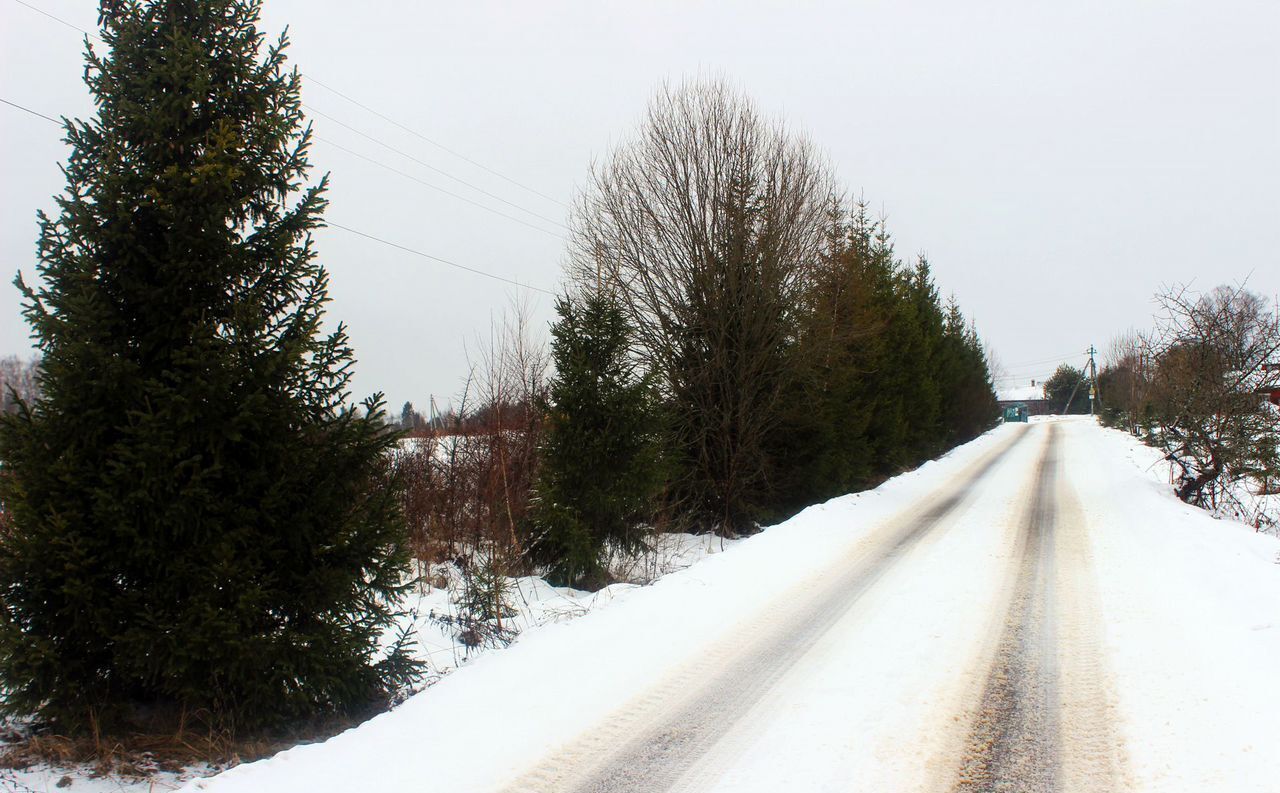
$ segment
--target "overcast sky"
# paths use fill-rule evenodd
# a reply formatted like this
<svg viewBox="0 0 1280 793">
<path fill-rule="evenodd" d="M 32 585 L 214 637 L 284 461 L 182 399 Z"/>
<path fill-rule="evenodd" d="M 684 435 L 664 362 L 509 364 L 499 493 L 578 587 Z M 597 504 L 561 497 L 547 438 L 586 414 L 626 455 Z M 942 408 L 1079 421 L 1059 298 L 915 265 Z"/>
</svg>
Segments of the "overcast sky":
<svg viewBox="0 0 1280 793">
<path fill-rule="evenodd" d="M 1150 320 L 1152 294 L 1165 284 L 1190 281 L 1200 288 L 1241 280 L 1270 297 L 1280 291 L 1280 2 L 830 2 L 431 2 L 266 0 L 264 24 L 273 35 L 288 25 L 317 135 L 313 165 L 332 174 L 330 220 L 438 257 L 551 291 L 560 281 L 566 208 L 592 162 L 633 129 L 655 87 L 663 80 L 708 73 L 733 80 L 767 112 L 808 133 L 830 158 L 842 183 L 886 214 L 901 254 L 928 253 L 943 293 L 954 293 L 1015 382 L 1045 376 L 1064 355 L 1078 365 L 1083 349 Z M 330 229 L 319 234 L 320 253 L 332 276 L 332 316 L 348 323 L 358 358 L 356 396 L 385 390 L 392 406 L 455 394 L 477 342 L 523 290 L 541 327 L 552 317 L 550 298 Z M 50 208 L 63 183 L 57 165 L 67 154 L 56 125 L 0 104 L 0 354 L 29 352 L 28 335 L 8 273 L 33 273 L 37 208 Z M 82 80 L 82 34 L 13 0 L 0 0 L 0 98 L 51 116 L 85 116 L 92 110 Z M 78 27 L 93 30 L 97 4 L 88 0 L 24 0 Z M 417 136 L 347 101 L 319 82 L 404 125 Z"/>
</svg>

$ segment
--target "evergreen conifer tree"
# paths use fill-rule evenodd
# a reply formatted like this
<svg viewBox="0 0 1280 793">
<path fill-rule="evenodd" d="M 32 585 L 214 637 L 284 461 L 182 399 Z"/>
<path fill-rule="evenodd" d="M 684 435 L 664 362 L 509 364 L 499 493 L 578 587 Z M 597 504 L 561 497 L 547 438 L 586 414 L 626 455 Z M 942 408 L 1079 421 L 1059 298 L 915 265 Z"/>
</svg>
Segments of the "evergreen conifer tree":
<svg viewBox="0 0 1280 793">
<path fill-rule="evenodd" d="M 877 229 L 871 244 L 868 281 L 877 310 L 883 318 L 884 330 L 876 346 L 870 367 L 873 376 L 867 384 L 873 393 L 872 417 L 869 423 L 870 442 L 880 478 L 895 475 L 916 464 L 913 447 L 913 403 L 921 376 L 927 365 L 921 358 L 924 343 L 920 337 L 914 302 L 908 299 L 908 279 L 895 256 L 889 233 L 881 223 Z"/>
<path fill-rule="evenodd" d="M 967 324 L 957 302 L 952 297 L 947 306 L 939 357 L 935 367 L 936 375 L 945 396 L 942 405 L 943 442 L 946 448 L 969 441 L 994 425 L 998 414 L 996 400 L 984 349 L 973 327 Z"/>
<path fill-rule="evenodd" d="M 1085 414 L 1089 412 L 1089 384 L 1086 372 L 1063 362 L 1044 383 L 1045 398 L 1054 412 L 1064 412 L 1070 414 Z"/>
<path fill-rule="evenodd" d="M 559 320 L 552 326 L 552 351 L 556 372 L 549 386 L 550 401 L 542 459 L 533 507 L 534 559 L 549 568 L 548 579 L 561 584 L 592 587 L 606 584 L 601 556 L 610 545 L 630 553 L 643 545 L 642 521 L 649 516 L 662 479 L 657 449 L 658 423 L 652 385 L 631 354 L 632 331 L 620 305 L 599 289 L 578 299 L 560 298 L 555 305 Z"/>
<path fill-rule="evenodd" d="M 2 424 L 0 494 L 13 527 L 0 541 L 0 671 L 9 712 L 37 713 L 68 731 L 133 726 L 169 729 L 184 716 L 203 713 L 212 728 L 250 730 L 367 705 L 414 675 L 403 641 L 382 653 L 379 638 L 392 622 L 404 572 L 403 524 L 384 458 L 396 437 L 376 396 L 359 409 L 347 401 L 353 356 L 344 330 L 321 331 L 329 281 L 313 250 L 311 231 L 321 224 L 326 180 L 307 187 L 309 135 L 300 106 L 300 77 L 285 69 L 285 37 L 269 45 L 257 27 L 261 0 L 104 0 L 99 17 L 107 52 L 88 51 L 86 79 L 98 108 L 95 119 L 65 125 L 71 151 L 57 217 L 42 216 L 37 287 L 18 282 L 43 360 L 40 397 Z"/>
<path fill-rule="evenodd" d="M 912 267 L 903 274 L 904 299 L 910 303 L 910 312 L 913 319 L 911 357 L 905 364 L 910 367 L 913 380 L 909 408 L 912 414 L 909 446 L 912 465 L 934 457 L 943 450 L 945 431 L 942 423 L 943 401 L 949 397 L 940 381 L 940 371 L 945 319 L 940 305 L 938 292 L 933 282 L 931 269 L 925 257 L 921 255 Z"/>
<path fill-rule="evenodd" d="M 989 428 L 995 417 L 995 402 L 982 345 L 954 303 L 944 313 L 925 257 L 905 268 L 894 256 L 891 238 L 883 223 L 872 219 L 865 202 L 856 202 L 848 215 L 830 212 L 824 254 L 813 266 L 793 353 L 799 356 L 797 381 L 788 389 L 783 422 L 771 439 L 774 489 L 773 516 L 783 516 L 816 501 L 871 486 Z"/>
<path fill-rule="evenodd" d="M 874 368 L 885 323 L 877 308 L 871 258 L 871 222 L 864 204 L 857 204 L 853 217 L 847 217 L 842 206 L 837 202 L 828 220 L 829 228 L 824 252 L 814 267 L 792 354 L 800 357 L 785 398 L 783 419 L 771 437 L 773 499 L 770 517 L 778 518 L 831 496 L 864 488 L 874 475 L 874 460 L 868 436 L 874 398 Z"/>
</svg>

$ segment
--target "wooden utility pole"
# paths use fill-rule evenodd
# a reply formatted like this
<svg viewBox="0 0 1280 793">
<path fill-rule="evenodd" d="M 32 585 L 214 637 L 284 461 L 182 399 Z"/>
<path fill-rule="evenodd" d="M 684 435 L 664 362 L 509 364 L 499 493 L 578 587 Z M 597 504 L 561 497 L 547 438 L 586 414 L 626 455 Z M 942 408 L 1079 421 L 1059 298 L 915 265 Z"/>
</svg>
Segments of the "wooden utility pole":
<svg viewBox="0 0 1280 793">
<path fill-rule="evenodd" d="M 1095 402 L 1095 396 L 1100 396 L 1097 389 L 1097 372 L 1095 360 L 1096 349 L 1092 342 L 1088 351 L 1089 357 L 1089 370 L 1090 384 L 1089 393 L 1090 413 L 1091 417 L 1095 412 L 1094 406 Z"/>
</svg>

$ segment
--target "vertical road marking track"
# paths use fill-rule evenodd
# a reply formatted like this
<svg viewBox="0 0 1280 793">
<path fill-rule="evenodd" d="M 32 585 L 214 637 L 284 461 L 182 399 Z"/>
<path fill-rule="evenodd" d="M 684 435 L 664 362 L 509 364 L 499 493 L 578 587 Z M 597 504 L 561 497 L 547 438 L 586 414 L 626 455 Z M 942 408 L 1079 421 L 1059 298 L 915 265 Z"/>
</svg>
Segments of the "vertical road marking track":
<svg viewBox="0 0 1280 793">
<path fill-rule="evenodd" d="M 1108 791 L 1120 788 L 1123 759 L 1110 725 L 1108 691 L 1100 653 L 1084 524 L 1077 502 L 1059 479 L 1057 426 L 1050 424 L 1028 507 L 1018 527 L 1016 572 L 990 670 L 979 700 L 956 783 L 954 793 L 1056 793 L 1060 791 Z"/>
<path fill-rule="evenodd" d="M 921 514 L 904 514 L 886 522 L 865 541 L 855 542 L 849 552 L 820 574 L 811 577 L 727 637 L 712 644 L 707 651 L 619 711 L 596 730 L 580 738 L 505 788 L 522 792 L 572 791 L 578 793 L 670 790 L 731 726 L 778 681 L 886 572 L 969 502 L 981 482 L 1010 450 L 1030 433 L 1024 428 L 979 460 L 971 473 L 926 501 Z"/>
<path fill-rule="evenodd" d="M 1018 574 L 993 667 L 987 679 L 977 721 L 973 727 L 956 791 L 1021 791 L 1043 793 L 1058 791 L 1058 712 L 1054 583 L 1054 485 L 1056 481 L 1056 426 L 1050 425 L 1045 449 L 1037 469 L 1030 507 L 1022 523 Z"/>
</svg>

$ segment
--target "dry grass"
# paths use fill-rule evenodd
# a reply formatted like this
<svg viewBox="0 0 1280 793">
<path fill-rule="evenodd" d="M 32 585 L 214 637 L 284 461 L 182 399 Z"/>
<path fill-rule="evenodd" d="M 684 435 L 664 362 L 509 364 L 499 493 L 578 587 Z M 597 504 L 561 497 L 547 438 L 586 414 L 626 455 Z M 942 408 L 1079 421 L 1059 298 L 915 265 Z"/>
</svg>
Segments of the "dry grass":
<svg viewBox="0 0 1280 793">
<path fill-rule="evenodd" d="M 112 777 L 122 779 L 145 780 L 161 773 L 180 773 L 195 766 L 205 766 L 216 771 L 269 756 L 294 746 L 325 740 L 373 716 L 375 712 L 367 712 L 355 717 L 330 717 L 302 727 L 276 733 L 241 738 L 222 732 L 185 729 L 165 734 L 131 732 L 108 736 L 99 734 L 74 737 L 50 732 L 23 730 L 9 726 L 0 731 L 0 770 L 22 770 L 45 765 L 55 769 L 81 769 L 93 778 Z"/>
</svg>

